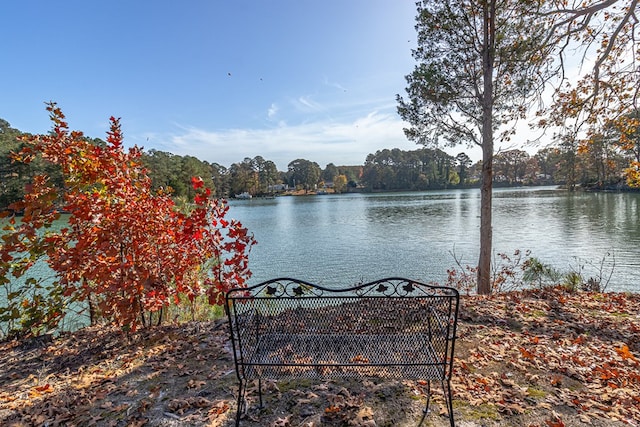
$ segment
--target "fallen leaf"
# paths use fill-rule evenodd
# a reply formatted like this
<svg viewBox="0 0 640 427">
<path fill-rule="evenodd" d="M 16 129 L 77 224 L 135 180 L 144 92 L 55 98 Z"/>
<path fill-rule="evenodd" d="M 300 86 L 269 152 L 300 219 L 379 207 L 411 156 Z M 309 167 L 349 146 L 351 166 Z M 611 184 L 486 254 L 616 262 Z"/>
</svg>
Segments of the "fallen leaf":
<svg viewBox="0 0 640 427">
<path fill-rule="evenodd" d="M 616 352 L 621 356 L 623 360 L 630 359 L 635 361 L 636 359 L 634 355 L 631 352 L 626 344 L 619 348 L 616 348 Z"/>
<path fill-rule="evenodd" d="M 197 380 L 192 379 L 188 381 L 187 387 L 190 388 L 194 388 L 198 389 L 205 385 L 207 381 Z"/>
<path fill-rule="evenodd" d="M 42 386 L 36 386 L 35 389 L 36 390 L 39 392 L 44 393 L 49 393 L 53 392 L 53 388 L 51 387 L 49 383 L 46 384 Z"/>
<path fill-rule="evenodd" d="M 292 415 L 289 415 L 284 418 L 280 418 L 280 417 L 271 425 L 274 427 L 285 427 L 290 425 L 290 421 L 289 420 L 291 416 Z"/>
</svg>

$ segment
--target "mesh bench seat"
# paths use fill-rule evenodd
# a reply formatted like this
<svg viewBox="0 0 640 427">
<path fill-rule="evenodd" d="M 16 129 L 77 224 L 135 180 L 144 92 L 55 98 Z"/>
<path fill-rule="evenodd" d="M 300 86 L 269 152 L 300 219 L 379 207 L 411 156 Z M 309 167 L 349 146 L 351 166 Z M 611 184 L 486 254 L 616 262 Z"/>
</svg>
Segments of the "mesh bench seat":
<svg viewBox="0 0 640 427">
<path fill-rule="evenodd" d="M 243 364 L 248 378 L 270 378 L 289 379 L 302 377 L 323 379 L 331 377 L 338 378 L 348 378 L 368 376 L 397 379 L 439 378 L 444 376 L 444 366 L 437 358 L 436 352 L 431 344 L 421 345 L 424 340 L 411 343 L 399 339 L 398 335 L 361 336 L 339 335 L 303 335 L 267 334 L 262 336 L 254 351 L 247 355 L 247 361 Z"/>
</svg>

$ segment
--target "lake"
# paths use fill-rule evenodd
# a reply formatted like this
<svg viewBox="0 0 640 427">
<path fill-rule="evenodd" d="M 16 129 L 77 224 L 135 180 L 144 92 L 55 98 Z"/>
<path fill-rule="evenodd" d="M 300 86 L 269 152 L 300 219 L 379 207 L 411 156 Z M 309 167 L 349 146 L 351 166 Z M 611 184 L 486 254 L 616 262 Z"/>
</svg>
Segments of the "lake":
<svg viewBox="0 0 640 427">
<path fill-rule="evenodd" d="M 456 267 L 456 258 L 464 265 L 476 265 L 479 253 L 480 193 L 478 189 L 418 192 L 281 197 L 270 199 L 231 200 L 228 216 L 239 220 L 253 232 L 258 243 L 251 251 L 249 264 L 253 274 L 250 284 L 280 276 L 299 278 L 327 286 L 345 286 L 389 276 L 401 276 L 423 281 L 445 282 L 447 269 Z M 531 255 L 563 272 L 582 270 L 584 277 L 612 274 L 607 291 L 639 291 L 640 261 L 640 193 L 571 193 L 551 186 L 513 189 L 495 189 L 493 201 L 493 253 L 513 254 L 516 249 L 531 251 Z"/>
</svg>

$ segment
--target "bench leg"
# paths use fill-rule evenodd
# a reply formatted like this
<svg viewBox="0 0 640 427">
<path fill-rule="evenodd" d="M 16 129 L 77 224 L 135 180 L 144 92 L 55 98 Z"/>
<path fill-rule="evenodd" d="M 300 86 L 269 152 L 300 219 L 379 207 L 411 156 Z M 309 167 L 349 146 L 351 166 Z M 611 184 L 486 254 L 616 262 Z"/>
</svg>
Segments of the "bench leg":
<svg viewBox="0 0 640 427">
<path fill-rule="evenodd" d="M 442 388 L 444 393 L 445 403 L 447 407 L 448 416 L 450 421 L 450 426 L 455 427 L 455 422 L 453 416 L 452 393 L 451 395 L 450 381 L 442 381 Z M 429 411 L 430 400 L 431 394 L 431 381 L 427 381 L 426 398 L 427 399 L 425 408 L 423 411 L 425 415 L 423 417 L 427 415 Z"/>
<path fill-rule="evenodd" d="M 240 423 L 240 419 L 242 414 L 246 409 L 246 390 L 247 384 L 241 380 L 239 380 L 239 386 L 237 402 L 237 406 L 236 421 L 235 426 L 239 427 Z M 262 383 L 261 378 L 258 378 L 259 407 L 263 409 L 262 387 Z"/>
<path fill-rule="evenodd" d="M 425 415 L 429 413 L 430 397 L 431 396 L 430 389 L 431 381 L 427 381 L 426 399 L 426 405 L 424 410 L 423 411 L 423 412 Z"/>
<path fill-rule="evenodd" d="M 455 424 L 453 414 L 453 408 L 451 388 L 449 379 L 445 381 L 442 381 L 442 386 L 443 390 L 449 418 L 451 427 L 455 427 Z"/>
<path fill-rule="evenodd" d="M 239 382 L 239 386 L 237 404 L 236 421 L 234 426 L 239 427 L 240 423 L 240 418 L 242 414 L 243 410 L 243 406 L 245 405 L 245 399 L 244 397 L 245 391 L 244 389 L 246 386 L 240 378 Z"/>
</svg>

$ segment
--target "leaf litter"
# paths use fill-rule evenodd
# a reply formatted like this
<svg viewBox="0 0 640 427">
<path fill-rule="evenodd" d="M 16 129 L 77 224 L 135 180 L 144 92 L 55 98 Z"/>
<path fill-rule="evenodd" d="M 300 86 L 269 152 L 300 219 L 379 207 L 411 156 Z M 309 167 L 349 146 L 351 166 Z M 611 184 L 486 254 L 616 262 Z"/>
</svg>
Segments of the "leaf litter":
<svg viewBox="0 0 640 427">
<path fill-rule="evenodd" d="M 500 426 L 549 427 L 594 426 L 640 426 L 640 294 L 571 292 L 558 287 L 462 298 L 452 378 L 456 424 L 461 427 Z M 235 421 L 237 383 L 225 320 L 215 322 L 195 322 L 151 328 L 126 335 L 111 327 L 90 327 L 52 339 L 42 336 L 26 342 L 0 342 L 0 426 L 233 426 Z M 248 409 L 241 426 L 363 426 L 417 426 L 423 415 L 427 383 L 372 379 L 314 382 L 305 379 L 263 383 L 264 408 L 258 408 L 257 383 L 248 387 Z M 432 384 L 431 413 L 424 418 L 423 426 L 449 426 L 441 388 Z"/>
</svg>

